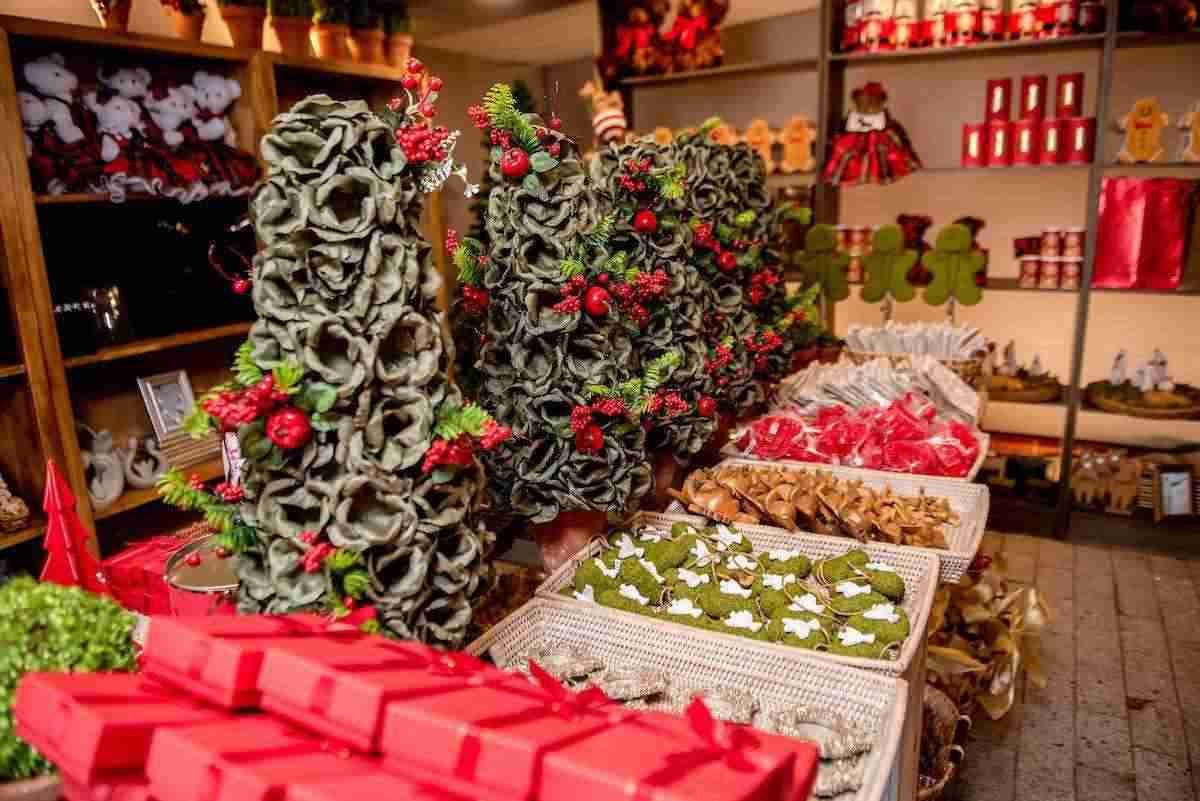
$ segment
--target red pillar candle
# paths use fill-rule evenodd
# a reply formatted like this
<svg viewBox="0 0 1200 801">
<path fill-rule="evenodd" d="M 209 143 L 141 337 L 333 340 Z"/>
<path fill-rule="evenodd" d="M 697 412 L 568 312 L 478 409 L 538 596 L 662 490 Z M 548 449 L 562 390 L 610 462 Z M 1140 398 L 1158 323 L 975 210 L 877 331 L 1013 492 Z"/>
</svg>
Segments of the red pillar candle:
<svg viewBox="0 0 1200 801">
<path fill-rule="evenodd" d="M 946 17 L 947 0 L 928 0 L 925 7 L 925 32 L 924 39 L 927 46 L 940 47 L 947 44 L 948 23 Z"/>
<path fill-rule="evenodd" d="M 1006 167 L 1012 164 L 1012 123 L 1005 121 L 994 121 L 988 124 L 987 147 L 987 165 L 993 167 Z"/>
<path fill-rule="evenodd" d="M 1069 118 L 1082 116 L 1083 104 L 1083 73 L 1058 74 L 1056 82 L 1056 98 L 1055 105 L 1057 118 Z"/>
<path fill-rule="evenodd" d="M 963 125 L 963 132 L 961 166 L 972 168 L 987 166 L 986 133 L 986 123 L 968 123 Z"/>
<path fill-rule="evenodd" d="M 1012 164 L 1017 165 L 1033 165 L 1039 163 L 1040 153 L 1040 126 L 1038 120 L 1026 118 L 1012 122 L 1011 136 L 1013 140 L 1012 145 Z"/>
<path fill-rule="evenodd" d="M 1085 227 L 1069 227 L 1064 229 L 1063 236 L 1062 256 L 1070 258 L 1082 258 L 1084 252 L 1085 242 Z"/>
<path fill-rule="evenodd" d="M 1000 79 L 991 79 L 987 81 L 987 94 L 985 116 L 985 121 L 1002 120 L 1011 120 L 1012 94 L 1012 81 L 1009 77 Z"/>
<path fill-rule="evenodd" d="M 1045 119 L 1040 122 L 1040 163 L 1045 164 L 1060 163 L 1064 161 L 1066 152 L 1065 139 L 1065 121 L 1057 119 Z"/>
<path fill-rule="evenodd" d="M 1044 74 L 1023 76 L 1021 80 L 1019 117 L 1041 119 L 1046 116 L 1046 97 L 1048 86 L 1048 76 Z"/>
<path fill-rule="evenodd" d="M 1058 0 L 1039 0 L 1037 12 L 1038 23 L 1037 38 L 1048 38 L 1053 36 L 1057 14 Z"/>
<path fill-rule="evenodd" d="M 1062 271 L 1062 258 L 1054 256 L 1040 258 L 1040 265 L 1038 287 L 1040 289 L 1048 289 L 1053 290 L 1059 288 Z"/>
<path fill-rule="evenodd" d="M 1062 258 L 1059 280 L 1059 288 L 1065 290 L 1078 290 L 1080 286 L 1082 266 L 1083 261 L 1082 257 L 1071 257 L 1070 256 Z"/>
<path fill-rule="evenodd" d="M 1095 118 L 1075 117 L 1066 120 L 1065 155 L 1065 162 L 1075 164 L 1088 164 L 1093 160 L 1095 137 Z"/>
</svg>

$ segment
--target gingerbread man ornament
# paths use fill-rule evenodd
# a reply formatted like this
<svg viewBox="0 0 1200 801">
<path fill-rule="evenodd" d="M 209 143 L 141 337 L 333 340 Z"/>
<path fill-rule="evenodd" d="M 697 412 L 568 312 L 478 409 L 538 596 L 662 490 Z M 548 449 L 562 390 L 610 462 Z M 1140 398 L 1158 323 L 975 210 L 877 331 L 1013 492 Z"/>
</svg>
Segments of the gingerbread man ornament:
<svg viewBox="0 0 1200 801">
<path fill-rule="evenodd" d="M 815 137 L 815 127 L 812 121 L 803 115 L 795 115 L 788 120 L 779 135 L 779 140 L 782 146 L 783 156 L 780 166 L 782 172 L 788 174 L 813 171 L 815 164 L 813 156 L 813 145 Z"/>
<path fill-rule="evenodd" d="M 764 164 L 765 172 L 770 174 L 775 172 L 777 165 L 773 158 L 773 146 L 776 141 L 776 136 L 765 119 L 754 119 L 750 123 L 742 139 L 748 145 L 757 152 Z"/>
<path fill-rule="evenodd" d="M 739 138 L 736 129 L 732 125 L 723 122 L 713 127 L 709 134 L 710 139 L 714 144 L 731 146 L 739 143 Z"/>
<path fill-rule="evenodd" d="M 1118 160 L 1123 163 L 1141 163 L 1158 161 L 1164 156 L 1163 133 L 1170 123 L 1168 116 L 1163 110 L 1157 97 L 1149 97 L 1137 100 L 1132 109 L 1122 120 L 1120 126 L 1125 134 L 1123 146 L 1118 155 Z"/>
<path fill-rule="evenodd" d="M 1190 111 L 1181 116 L 1178 127 L 1185 132 L 1185 139 L 1180 154 L 1180 161 L 1195 163 L 1200 162 L 1200 101 L 1197 101 Z"/>
</svg>

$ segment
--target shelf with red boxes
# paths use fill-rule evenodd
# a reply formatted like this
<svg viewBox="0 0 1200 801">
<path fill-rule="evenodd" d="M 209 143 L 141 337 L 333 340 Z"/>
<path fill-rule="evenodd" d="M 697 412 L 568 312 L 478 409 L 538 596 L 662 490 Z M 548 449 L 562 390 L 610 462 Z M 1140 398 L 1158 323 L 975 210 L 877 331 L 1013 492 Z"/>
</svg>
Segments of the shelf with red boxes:
<svg viewBox="0 0 1200 801">
<path fill-rule="evenodd" d="M 884 61 L 907 61 L 966 58 L 974 57 L 1019 55 L 1023 52 L 1037 51 L 1100 48 L 1106 35 L 1102 33 L 1087 33 L 1054 39 L 981 42 L 969 47 L 955 47 L 951 46 L 881 51 L 834 52 L 829 55 L 830 61 L 842 61 L 854 63 Z"/>
<path fill-rule="evenodd" d="M 1049 76 L 1042 74 L 1021 76 L 1016 103 L 1017 117 L 1013 118 L 1013 78 L 998 78 L 987 81 L 984 122 L 964 123 L 962 131 L 961 165 L 965 168 L 1000 167 L 1062 164 L 1090 165 L 1095 157 L 1096 118 L 1083 116 L 1083 72 L 1057 75 L 1052 109 L 1049 97 Z"/>
</svg>

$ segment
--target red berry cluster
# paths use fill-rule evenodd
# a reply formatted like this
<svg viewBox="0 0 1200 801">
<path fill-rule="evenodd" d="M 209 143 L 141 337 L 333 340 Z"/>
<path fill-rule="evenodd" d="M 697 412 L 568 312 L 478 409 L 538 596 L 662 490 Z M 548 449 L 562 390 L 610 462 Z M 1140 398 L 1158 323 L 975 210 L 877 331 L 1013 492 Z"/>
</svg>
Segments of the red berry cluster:
<svg viewBox="0 0 1200 801">
<path fill-rule="evenodd" d="M 509 132 L 499 129 L 492 129 L 489 134 L 489 140 L 492 145 L 499 146 L 508 150 L 512 145 L 512 140 Z"/>
<path fill-rule="evenodd" d="M 747 349 L 750 353 L 763 354 L 770 353 L 782 347 L 783 343 L 783 339 L 777 332 L 768 330 L 760 332 L 756 335 L 752 334 L 745 337 L 744 341 Z"/>
<path fill-rule="evenodd" d="M 638 160 L 628 159 L 623 164 L 625 174 L 621 175 L 619 181 L 622 188 L 632 193 L 637 193 L 645 191 L 647 187 L 645 176 L 650 170 L 652 164 L 650 158 L 643 158 Z"/>
<path fill-rule="evenodd" d="M 395 134 L 397 142 L 404 152 L 409 164 L 418 164 L 433 161 L 437 162 L 444 161 L 448 155 L 445 143 L 451 134 L 444 125 L 431 128 L 423 123 L 411 123 L 398 128 Z"/>
<path fill-rule="evenodd" d="M 223 391 L 205 399 L 201 404 L 202 409 L 217 421 L 223 431 L 234 431 L 240 426 L 250 423 L 266 415 L 280 404 L 288 400 L 289 396 L 286 392 L 276 389 L 273 375 L 267 373 L 258 384 L 243 390 L 231 390 Z"/>
<path fill-rule="evenodd" d="M 676 416 L 687 412 L 690 407 L 679 392 L 659 390 L 650 397 L 647 402 L 647 411 L 654 415 L 661 412 L 668 417 Z"/>
<path fill-rule="evenodd" d="M 591 407 L 596 413 L 610 417 L 620 417 L 628 414 L 628 408 L 622 399 L 613 397 L 609 397 L 593 403 Z"/>
<path fill-rule="evenodd" d="M 422 472 L 428 473 L 441 466 L 467 467 L 473 463 L 474 446 L 470 436 L 463 434 L 452 440 L 438 439 L 433 442 L 427 451 L 421 466 Z"/>
<path fill-rule="evenodd" d="M 485 313 L 490 303 L 490 297 L 487 291 L 465 283 L 462 288 L 463 307 L 467 314 L 471 316 L 480 316 Z"/>
<path fill-rule="evenodd" d="M 577 450 L 582 453 L 595 453 L 603 450 L 604 438 L 602 429 L 597 425 L 592 424 L 575 434 L 575 442 Z"/>
<path fill-rule="evenodd" d="M 670 278 L 663 269 L 657 269 L 653 273 L 639 272 L 636 277 L 634 284 L 634 292 L 638 300 L 644 302 L 660 298 L 665 294 L 670 285 Z"/>
<path fill-rule="evenodd" d="M 495 420 L 488 420 L 485 424 L 482 432 L 479 438 L 479 443 L 482 448 L 489 451 L 494 449 L 512 437 L 512 428 L 498 424 Z"/>
<path fill-rule="evenodd" d="M 222 481 L 215 486 L 214 493 L 226 503 L 238 503 L 244 499 L 244 489 L 240 486 L 235 485 Z"/>
<path fill-rule="evenodd" d="M 578 433 L 582 431 L 592 424 L 593 418 L 593 411 L 592 407 L 585 405 L 577 405 L 572 410 L 570 417 L 570 425 L 573 432 Z"/>
<path fill-rule="evenodd" d="M 566 283 L 559 287 L 559 294 L 564 299 L 550 308 L 561 314 L 574 314 L 580 312 L 582 305 L 582 296 L 587 287 L 587 280 L 581 275 L 576 275 L 569 279 Z"/>
<path fill-rule="evenodd" d="M 458 249 L 460 242 L 457 230 L 453 228 L 448 228 L 446 232 L 445 247 L 447 254 L 453 257 Z"/>
<path fill-rule="evenodd" d="M 301 563 L 303 570 L 307 573 L 313 573 L 320 572 L 324 562 L 336 550 L 329 542 L 319 542 L 319 536 L 317 532 L 309 530 L 300 532 L 299 538 L 302 543 L 309 546 L 303 554 Z"/>
<path fill-rule="evenodd" d="M 197 473 L 192 473 L 188 479 L 188 485 L 192 490 L 203 491 L 206 489 L 204 482 Z"/>
<path fill-rule="evenodd" d="M 472 104 L 467 109 L 467 113 L 475 127 L 482 130 L 490 126 L 491 122 L 490 118 L 486 110 L 480 104 Z"/>
<path fill-rule="evenodd" d="M 713 358 L 706 361 L 705 370 L 710 374 L 720 371 L 732 363 L 733 359 L 732 349 L 727 346 L 723 345 L 717 345 L 715 349 L 717 355 Z"/>
</svg>

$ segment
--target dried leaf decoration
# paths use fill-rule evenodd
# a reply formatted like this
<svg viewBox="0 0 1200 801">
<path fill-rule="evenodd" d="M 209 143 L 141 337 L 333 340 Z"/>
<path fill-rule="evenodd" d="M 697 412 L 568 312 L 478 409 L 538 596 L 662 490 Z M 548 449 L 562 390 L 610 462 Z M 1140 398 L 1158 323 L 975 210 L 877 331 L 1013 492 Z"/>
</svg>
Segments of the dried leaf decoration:
<svg viewBox="0 0 1200 801">
<path fill-rule="evenodd" d="M 928 681 L 946 693 L 964 714 L 970 714 L 977 704 L 992 719 L 1002 718 L 1011 708 L 1022 671 L 1038 688 L 1046 686 L 1047 679 L 1041 667 L 1040 636 L 1050 617 L 1045 601 L 1036 588 L 1008 582 L 1006 561 L 1001 552 L 989 560 L 977 559 L 968 573 L 956 584 L 939 588 L 934 600 L 928 632 Z"/>
</svg>

